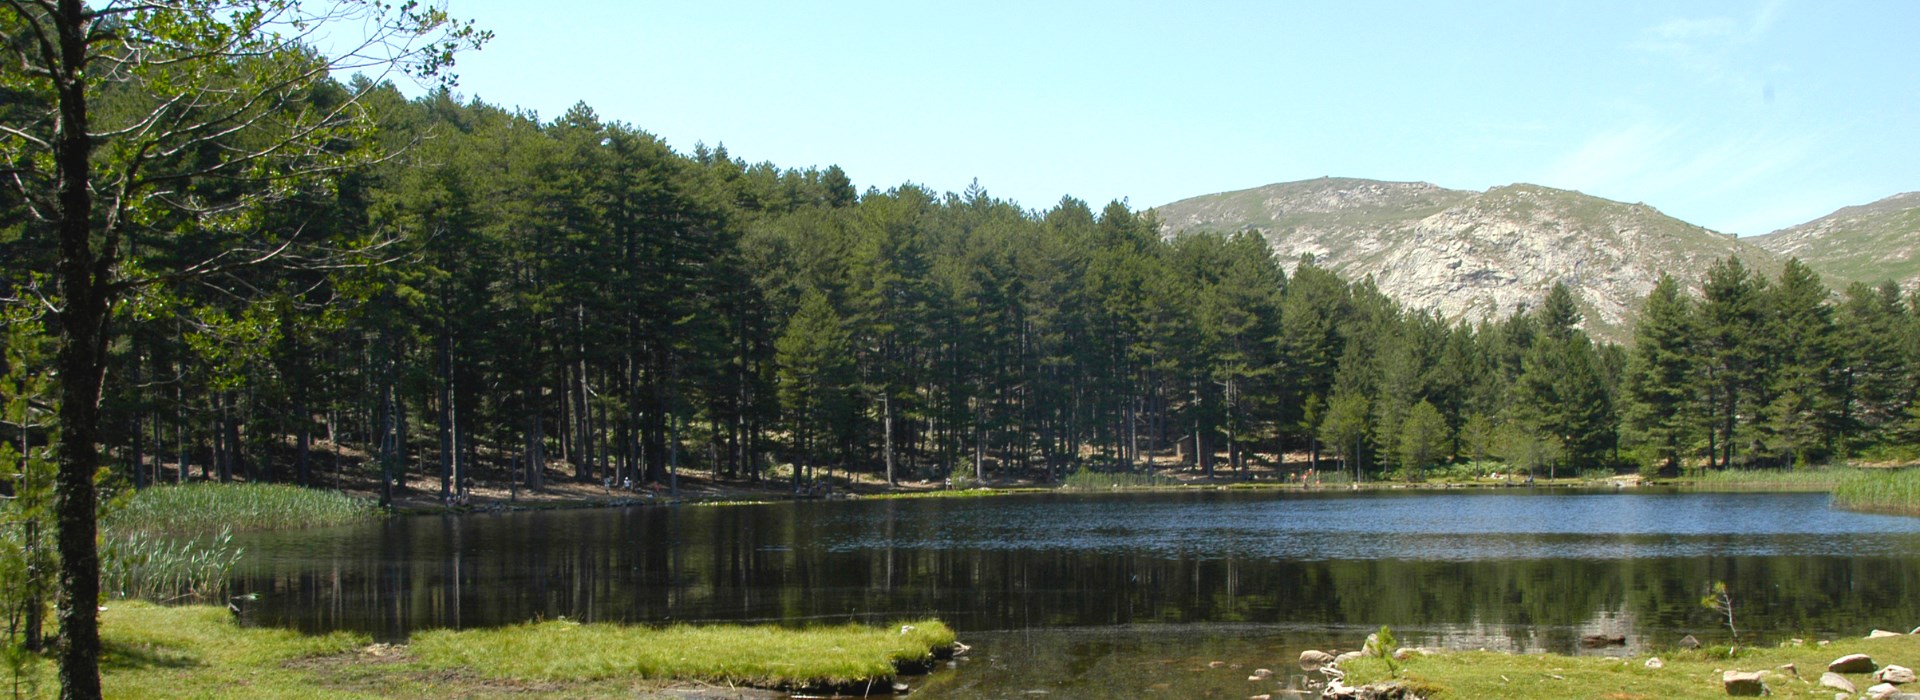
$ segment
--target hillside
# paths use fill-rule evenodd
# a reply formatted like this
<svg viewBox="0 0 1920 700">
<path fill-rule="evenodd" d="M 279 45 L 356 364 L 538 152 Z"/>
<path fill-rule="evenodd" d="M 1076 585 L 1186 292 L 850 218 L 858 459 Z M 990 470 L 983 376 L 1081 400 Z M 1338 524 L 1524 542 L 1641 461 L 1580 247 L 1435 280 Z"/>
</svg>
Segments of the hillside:
<svg viewBox="0 0 1920 700">
<path fill-rule="evenodd" d="M 1891 196 L 1870 204 L 1843 208 L 1816 220 L 1745 240 L 1783 257 L 1798 257 L 1822 275 L 1832 286 L 1841 287 L 1855 281 L 1873 284 L 1893 280 L 1909 288 L 1920 283 L 1920 191 Z"/>
<path fill-rule="evenodd" d="M 1737 239 L 1669 217 L 1644 204 L 1627 204 L 1537 185 L 1515 184 L 1478 192 L 1446 189 L 1431 184 L 1324 178 L 1190 198 L 1157 208 L 1164 232 L 1259 230 L 1288 265 L 1301 254 L 1312 253 L 1319 263 L 1355 280 L 1372 274 L 1382 291 L 1415 308 L 1434 308 L 1449 318 L 1479 319 L 1502 316 L 1537 303 L 1555 281 L 1566 281 L 1582 304 L 1587 330 L 1609 340 L 1626 340 L 1639 303 L 1664 269 L 1694 287 L 1711 262 L 1735 253 L 1768 275 L 1779 267 L 1773 255 Z"/>
</svg>

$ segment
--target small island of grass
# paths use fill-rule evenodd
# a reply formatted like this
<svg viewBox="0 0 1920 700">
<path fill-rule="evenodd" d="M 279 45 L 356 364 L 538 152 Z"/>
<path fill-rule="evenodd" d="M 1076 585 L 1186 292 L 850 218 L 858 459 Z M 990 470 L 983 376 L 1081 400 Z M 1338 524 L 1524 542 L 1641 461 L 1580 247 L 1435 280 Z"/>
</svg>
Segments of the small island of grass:
<svg viewBox="0 0 1920 700">
<path fill-rule="evenodd" d="M 738 625 L 654 627 L 548 621 L 495 629 L 424 631 L 404 645 L 374 644 L 367 635 L 339 632 L 315 636 L 282 629 L 239 627 L 225 608 L 212 606 L 170 607 L 129 601 L 111 603 L 102 614 L 104 646 L 103 681 L 108 697 L 138 699 L 192 697 L 302 698 L 337 697 L 429 699 L 521 694 L 608 697 L 696 684 L 799 690 L 851 690 L 889 687 L 899 670 L 921 668 L 956 647 L 954 633 L 938 620 L 919 620 L 879 627 L 847 625 L 800 629 Z M 55 688 L 52 662 L 36 656 L 10 672 L 26 697 L 53 696 Z"/>
</svg>

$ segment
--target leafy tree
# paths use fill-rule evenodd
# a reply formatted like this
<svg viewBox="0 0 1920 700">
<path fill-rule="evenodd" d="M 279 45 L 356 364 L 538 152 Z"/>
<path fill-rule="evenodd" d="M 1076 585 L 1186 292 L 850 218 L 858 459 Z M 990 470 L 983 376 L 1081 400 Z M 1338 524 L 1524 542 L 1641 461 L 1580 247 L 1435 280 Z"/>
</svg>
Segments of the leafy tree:
<svg viewBox="0 0 1920 700">
<path fill-rule="evenodd" d="M 1355 393 L 1337 393 L 1328 401 L 1325 416 L 1321 421 L 1318 434 L 1321 441 L 1334 447 L 1342 462 L 1352 468 L 1356 482 L 1362 480 L 1362 467 L 1360 463 L 1371 428 L 1369 420 L 1370 412 L 1369 402 L 1365 396 Z"/>
<path fill-rule="evenodd" d="M 1448 437 L 1444 418 L 1431 403 L 1423 400 L 1412 407 L 1402 425 L 1398 445 L 1398 456 L 1401 469 L 1410 477 L 1421 470 L 1442 460 L 1446 456 Z"/>
<path fill-rule="evenodd" d="M 27 100 L 50 106 L 45 112 L 7 112 L 3 159 L 29 208 L 52 229 L 40 243 L 58 251 L 55 279 L 59 301 L 52 323 L 60 380 L 56 505 L 61 559 L 62 697 L 98 698 L 98 563 L 95 534 L 100 395 L 114 306 L 129 290 L 268 258 L 290 247 L 291 239 L 234 249 L 190 265 L 144 271 L 137 258 L 144 238 L 164 235 L 180 213 L 217 227 L 251 228 L 262 204 L 326 180 L 325 175 L 377 156 L 370 148 L 341 151 L 342 140 L 364 135 L 366 123 L 355 98 L 319 104 L 308 101 L 334 71 L 397 65 L 424 77 L 441 74 L 458 48 L 478 45 L 486 36 L 430 7 L 349 2 L 318 10 L 254 0 L 88 5 L 80 0 L 32 0 L 7 4 L 0 20 L 7 54 L 4 81 Z M 328 61 L 302 42 L 341 23 L 367 28 L 367 42 Z M 132 109 L 101 109 L 118 93 L 140 96 Z M 217 177 L 222 187 L 194 187 Z"/>
</svg>

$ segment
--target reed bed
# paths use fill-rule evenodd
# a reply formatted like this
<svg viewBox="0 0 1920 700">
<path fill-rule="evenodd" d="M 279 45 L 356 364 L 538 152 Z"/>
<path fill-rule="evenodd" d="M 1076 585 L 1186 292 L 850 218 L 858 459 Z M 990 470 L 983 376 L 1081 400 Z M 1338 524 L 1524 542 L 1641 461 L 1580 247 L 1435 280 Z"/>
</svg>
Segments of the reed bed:
<svg viewBox="0 0 1920 700">
<path fill-rule="evenodd" d="M 223 530 L 216 535 L 202 537 L 173 538 L 139 531 L 123 534 L 107 531 L 101 539 L 101 589 L 108 597 L 166 602 L 186 599 L 209 601 L 224 598 L 234 569 L 245 550 L 232 544 L 232 531 Z"/>
<path fill-rule="evenodd" d="M 1832 503 L 1836 507 L 1857 511 L 1920 516 L 1920 468 L 1899 469 L 1861 469 L 1841 480 L 1834 490 Z"/>
<path fill-rule="evenodd" d="M 1671 482 L 1681 487 L 1712 491 L 1741 491 L 1746 490 L 1769 491 L 1831 491 L 1855 470 L 1843 467 L 1816 467 L 1788 470 L 1760 469 L 1732 469 L 1691 472 Z"/>
<path fill-rule="evenodd" d="M 1083 468 L 1063 478 L 1062 489 L 1072 491 L 1102 491 L 1136 489 L 1162 488 L 1179 486 L 1180 482 L 1176 479 L 1162 475 L 1115 472 L 1094 472 Z"/>
<path fill-rule="evenodd" d="M 339 492 L 275 484 L 225 484 L 203 483 L 172 486 L 159 486 L 134 492 L 124 505 L 107 515 L 107 527 L 126 532 L 173 533 L 214 533 L 225 529 L 234 532 L 331 526 L 363 521 L 379 516 L 374 500 L 349 496 Z"/>
</svg>

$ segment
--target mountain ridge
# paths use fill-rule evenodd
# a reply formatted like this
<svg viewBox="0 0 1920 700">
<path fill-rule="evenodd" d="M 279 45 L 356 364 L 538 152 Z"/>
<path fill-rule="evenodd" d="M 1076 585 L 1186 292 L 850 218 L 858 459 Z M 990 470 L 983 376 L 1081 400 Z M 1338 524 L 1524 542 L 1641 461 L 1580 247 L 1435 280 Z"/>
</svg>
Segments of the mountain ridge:
<svg viewBox="0 0 1920 700">
<path fill-rule="evenodd" d="M 1625 203 L 1540 185 L 1518 182 L 1481 191 L 1447 189 L 1430 183 L 1325 177 L 1187 198 L 1154 208 L 1168 237 L 1196 231 L 1259 231 L 1277 256 L 1290 265 L 1303 254 L 1314 254 L 1317 263 L 1356 280 L 1371 274 L 1382 291 L 1414 308 L 1431 308 L 1452 319 L 1495 319 L 1537 303 L 1555 282 L 1566 281 L 1580 304 L 1587 330 L 1604 339 L 1626 341 L 1640 302 L 1664 270 L 1696 289 L 1710 263 L 1734 254 L 1763 274 L 1773 275 L 1784 259 L 1739 238 L 1673 218 L 1644 203 Z"/>
<path fill-rule="evenodd" d="M 1855 282 L 1875 284 L 1891 280 L 1908 289 L 1920 284 L 1920 192 L 1904 192 L 1866 204 L 1843 207 L 1825 216 L 1749 239 L 1755 245 L 1782 257 L 1799 257 L 1837 288 Z"/>
</svg>

